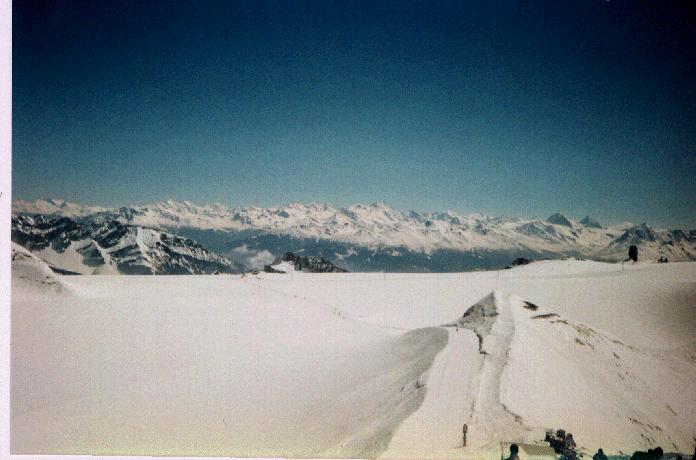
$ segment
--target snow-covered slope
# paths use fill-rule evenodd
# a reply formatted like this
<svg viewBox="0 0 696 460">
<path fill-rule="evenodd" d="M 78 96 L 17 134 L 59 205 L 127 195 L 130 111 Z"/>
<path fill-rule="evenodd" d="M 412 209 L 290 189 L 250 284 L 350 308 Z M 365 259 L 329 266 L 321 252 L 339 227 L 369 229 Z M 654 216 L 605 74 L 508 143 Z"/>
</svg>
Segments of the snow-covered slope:
<svg viewBox="0 0 696 460">
<path fill-rule="evenodd" d="M 71 289 L 70 293 L 28 296 L 22 291 L 35 288 L 18 284 L 13 287 L 20 292 L 13 303 L 12 404 L 12 453 L 184 455 L 284 457 L 374 457 L 385 449 L 395 428 L 420 405 L 425 394 L 424 374 L 447 341 L 447 331 L 430 327 L 394 332 L 359 321 L 347 312 L 257 285 L 263 280 L 248 276 L 146 277 L 140 276 L 62 277 Z"/>
<path fill-rule="evenodd" d="M 502 302 L 509 304 L 501 309 L 514 326 L 499 387 L 501 403 L 512 414 L 519 414 L 517 436 L 532 440 L 535 427 L 572 426 L 572 433 L 588 454 L 597 446 L 628 452 L 636 446 L 661 446 L 669 452 L 685 451 L 693 441 L 695 419 L 693 412 L 695 406 L 696 356 L 684 353 L 680 348 L 661 350 L 624 342 L 612 334 L 566 318 L 542 306 L 537 312 L 526 309 L 521 299 L 511 296 L 502 296 Z M 693 351 L 696 340 L 684 344 Z"/>
<path fill-rule="evenodd" d="M 462 215 L 454 211 L 424 213 L 398 211 L 383 203 L 368 205 L 356 204 L 346 208 L 337 208 L 324 204 L 294 204 L 269 208 L 249 207 L 232 209 L 219 204 L 202 206 L 187 202 L 168 201 L 150 205 L 125 207 L 118 209 L 92 208 L 58 201 L 61 205 L 47 206 L 45 200 L 34 203 L 16 202 L 12 210 L 19 214 L 30 214 L 42 210 L 59 215 L 79 215 L 81 220 L 88 222 L 112 220 L 139 226 L 163 229 L 190 236 L 219 253 L 230 255 L 238 248 L 279 257 L 287 251 L 305 250 L 307 255 L 322 255 L 329 259 L 340 261 L 346 268 L 354 270 L 419 271 L 456 271 L 504 266 L 517 256 L 535 258 L 573 256 L 599 260 L 618 261 L 626 258 L 628 250 L 625 241 L 631 239 L 639 246 L 640 259 L 654 261 L 663 253 L 671 261 L 696 260 L 696 231 L 650 229 L 660 236 L 654 240 L 638 226 L 603 227 L 589 216 L 578 222 L 557 213 L 545 220 L 485 216 L 478 214 Z"/>
<path fill-rule="evenodd" d="M 384 275 L 350 274 L 348 283 L 328 275 L 327 289 L 318 289 L 316 277 L 295 278 L 292 282 L 274 278 L 265 281 L 289 295 L 302 295 L 357 314 L 363 321 L 401 330 L 436 324 L 453 325 L 459 322 L 459 328 L 447 327 L 451 338 L 430 369 L 425 402 L 397 431 L 383 458 L 500 458 L 499 441 L 540 441 L 548 428 L 564 428 L 573 433 L 582 450 L 594 452 L 599 446 L 612 453 L 630 452 L 660 445 L 669 451 L 691 452 L 696 420 L 696 359 L 696 264 L 615 265 L 586 261 L 543 261 L 505 271 L 442 275 Z M 469 449 L 460 449 L 462 424 L 469 424 Z M 482 336 L 481 345 L 474 330 Z"/>
<path fill-rule="evenodd" d="M 500 442 L 540 442 L 547 428 L 564 428 L 573 433 L 581 451 L 594 453 L 601 446 L 609 455 L 662 445 L 666 451 L 692 452 L 696 420 L 696 263 L 618 265 L 587 261 L 567 260 L 538 262 L 504 271 L 446 274 L 329 274 L 173 277 L 61 277 L 65 290 L 59 293 L 42 291 L 35 284 L 15 284 L 13 300 L 12 446 L 13 452 L 180 454 L 258 456 L 425 458 L 500 458 Z M 468 447 L 461 448 L 461 430 L 468 424 Z"/>
<path fill-rule="evenodd" d="M 30 250 L 56 269 L 81 274 L 194 274 L 219 272 L 226 273 L 238 273 L 244 269 L 241 265 L 229 259 L 210 252 L 196 242 L 154 229 L 124 224 L 113 220 L 101 223 L 82 224 L 67 217 L 48 219 L 40 215 L 33 217 L 19 215 L 12 218 L 12 240 Z"/>
<path fill-rule="evenodd" d="M 54 271 L 43 261 L 23 247 L 13 242 L 11 244 L 11 258 L 12 280 L 14 286 L 20 288 L 12 294 L 16 296 L 28 295 L 31 296 L 48 292 L 57 292 L 63 290 L 63 285 L 55 275 Z"/>
</svg>

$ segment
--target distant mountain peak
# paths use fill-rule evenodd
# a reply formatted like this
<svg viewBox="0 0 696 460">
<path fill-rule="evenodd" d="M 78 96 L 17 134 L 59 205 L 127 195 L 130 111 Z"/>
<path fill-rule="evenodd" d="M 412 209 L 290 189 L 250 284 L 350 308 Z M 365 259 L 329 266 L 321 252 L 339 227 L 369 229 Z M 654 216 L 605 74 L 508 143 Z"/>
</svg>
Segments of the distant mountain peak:
<svg viewBox="0 0 696 460">
<path fill-rule="evenodd" d="M 602 226 L 599 222 L 588 215 L 580 221 L 581 224 L 586 227 L 591 228 L 602 228 Z"/>
<path fill-rule="evenodd" d="M 639 244 L 643 242 L 654 242 L 657 238 L 656 233 L 644 222 L 644 223 L 637 225 L 626 230 L 616 241 L 618 243 L 624 243 Z"/>
<path fill-rule="evenodd" d="M 569 227 L 573 228 L 571 223 L 565 216 L 560 213 L 556 213 L 545 219 L 550 223 Z"/>
</svg>

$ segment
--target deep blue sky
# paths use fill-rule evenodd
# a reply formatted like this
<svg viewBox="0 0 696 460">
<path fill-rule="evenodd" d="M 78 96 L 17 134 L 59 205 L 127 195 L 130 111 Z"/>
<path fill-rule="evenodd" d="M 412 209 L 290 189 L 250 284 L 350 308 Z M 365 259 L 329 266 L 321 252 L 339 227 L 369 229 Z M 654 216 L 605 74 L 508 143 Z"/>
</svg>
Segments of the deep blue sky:
<svg viewBox="0 0 696 460">
<path fill-rule="evenodd" d="M 688 3 L 607 1 L 361 2 L 200 2 L 93 2 L 67 1 L 15 1 L 13 7 L 13 198 L 59 197 L 88 204 L 119 205 L 169 199 L 265 206 L 296 201 L 319 201 L 342 205 L 383 200 L 401 209 L 433 210 L 451 208 L 466 212 L 545 216 L 557 210 L 577 219 L 588 213 L 606 222 L 643 221 L 658 225 L 696 227 L 696 17 Z"/>
</svg>

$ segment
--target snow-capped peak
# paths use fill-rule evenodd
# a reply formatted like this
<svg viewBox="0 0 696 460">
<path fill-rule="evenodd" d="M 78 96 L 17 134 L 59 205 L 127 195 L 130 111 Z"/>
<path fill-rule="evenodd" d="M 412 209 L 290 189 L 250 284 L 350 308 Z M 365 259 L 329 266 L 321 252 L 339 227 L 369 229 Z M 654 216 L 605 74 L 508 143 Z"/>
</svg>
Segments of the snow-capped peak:
<svg viewBox="0 0 696 460">
<path fill-rule="evenodd" d="M 234 234 L 243 232 L 287 237 L 302 240 L 327 241 L 375 250 L 387 248 L 400 248 L 429 255 L 437 251 L 498 251 L 533 254 L 544 256 L 577 256 L 615 260 L 625 258 L 622 242 L 634 235 L 642 241 L 654 242 L 657 237 L 650 237 L 652 229 L 642 226 L 629 228 L 609 227 L 603 228 L 594 219 L 587 217 L 579 224 L 558 213 L 544 220 L 508 217 L 491 217 L 478 214 L 464 215 L 453 210 L 434 212 L 400 211 L 383 202 L 368 204 L 357 203 L 347 207 L 338 208 L 324 203 L 295 203 L 273 207 L 247 207 L 229 208 L 222 205 L 198 205 L 189 201 L 179 202 L 172 200 L 147 205 L 116 208 L 89 207 L 55 201 L 41 200 L 33 203 L 18 200 L 13 207 L 14 212 L 20 214 L 42 214 L 74 217 L 84 222 L 106 222 L 114 219 L 122 223 L 166 230 L 174 233 L 183 228 L 220 231 Z M 664 243 L 673 240 L 685 247 L 672 255 L 676 260 L 689 259 L 696 251 L 689 238 L 678 239 L 665 234 Z M 622 234 L 630 233 L 621 240 Z M 289 247 L 280 250 L 297 249 Z"/>
</svg>

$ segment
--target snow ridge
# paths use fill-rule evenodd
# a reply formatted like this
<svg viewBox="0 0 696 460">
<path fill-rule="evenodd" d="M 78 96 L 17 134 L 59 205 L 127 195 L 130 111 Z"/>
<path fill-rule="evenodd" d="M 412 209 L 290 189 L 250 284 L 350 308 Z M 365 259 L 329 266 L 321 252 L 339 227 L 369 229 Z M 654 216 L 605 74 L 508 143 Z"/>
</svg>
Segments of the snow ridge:
<svg viewBox="0 0 696 460">
<path fill-rule="evenodd" d="M 468 309 L 457 322 L 444 325 L 448 327 L 461 327 L 471 330 L 477 335 L 479 343 L 479 352 L 482 356 L 476 378 L 469 422 L 469 429 L 476 434 L 470 446 L 474 450 L 493 450 L 498 442 L 513 439 L 524 439 L 530 429 L 524 426 L 522 417 L 509 409 L 502 401 L 502 376 L 508 363 L 515 327 L 511 312 L 511 303 L 510 296 L 498 291 L 493 291 Z"/>
</svg>

